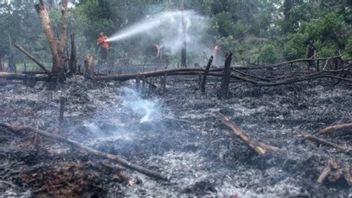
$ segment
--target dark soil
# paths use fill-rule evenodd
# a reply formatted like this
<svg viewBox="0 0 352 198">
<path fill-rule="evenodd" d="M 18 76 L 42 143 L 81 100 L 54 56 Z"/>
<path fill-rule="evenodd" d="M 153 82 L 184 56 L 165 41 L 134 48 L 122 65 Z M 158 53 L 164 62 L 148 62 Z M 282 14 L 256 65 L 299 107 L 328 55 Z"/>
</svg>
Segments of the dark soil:
<svg viewBox="0 0 352 198">
<path fill-rule="evenodd" d="M 170 182 L 157 181 L 141 174 L 124 169 L 108 161 L 78 151 L 63 144 L 46 140 L 29 134 L 25 137 L 17 137 L 4 129 L 0 130 L 0 197 L 171 197 L 304 197 L 352 197 L 352 190 L 345 181 L 318 184 L 317 179 L 322 169 L 331 157 L 345 164 L 351 164 L 351 156 L 329 147 L 312 143 L 303 139 L 301 134 L 314 132 L 329 125 L 351 121 L 352 103 L 352 88 L 347 86 L 324 81 L 266 88 L 242 83 L 232 83 L 230 99 L 220 100 L 216 97 L 216 84 L 212 83 L 207 84 L 208 93 L 204 96 L 199 93 L 197 81 L 192 78 L 169 79 L 165 93 L 161 88 L 151 89 L 147 86 L 136 96 L 130 96 L 125 87 L 135 87 L 134 82 L 120 83 L 116 82 L 104 83 L 91 82 L 75 77 L 54 90 L 48 90 L 46 84 L 38 83 L 33 87 L 17 84 L 1 85 L 0 90 L 0 122 L 15 126 L 28 126 L 55 133 L 108 153 L 117 154 L 134 163 L 157 171 L 170 178 Z M 264 143 L 280 147 L 281 151 L 263 156 L 259 156 L 251 150 L 217 119 L 218 113 L 225 114 L 253 138 Z M 59 103 L 60 97 L 66 97 L 64 127 L 58 131 Z M 333 137 L 323 137 L 341 144 L 351 142 L 351 135 Z M 146 122 L 141 122 L 147 113 L 151 113 Z M 133 109 L 141 104 L 141 109 Z M 127 175 L 127 179 L 120 175 Z"/>
</svg>

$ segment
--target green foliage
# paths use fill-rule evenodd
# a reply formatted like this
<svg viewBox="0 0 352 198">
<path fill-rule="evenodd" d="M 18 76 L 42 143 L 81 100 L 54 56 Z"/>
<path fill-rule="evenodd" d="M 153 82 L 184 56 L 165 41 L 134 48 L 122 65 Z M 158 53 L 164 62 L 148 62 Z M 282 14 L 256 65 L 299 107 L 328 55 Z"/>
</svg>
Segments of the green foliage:
<svg viewBox="0 0 352 198">
<path fill-rule="evenodd" d="M 238 63 L 273 63 L 282 59 L 291 60 L 305 57 L 307 41 L 314 38 L 319 57 L 334 56 L 339 49 L 347 57 L 352 58 L 352 4 L 350 0 L 323 1 L 291 0 L 273 0 L 269 1 L 257 0 L 208 0 L 188 1 L 184 0 L 185 8 L 194 10 L 200 14 L 209 17 L 210 24 L 208 40 L 204 40 L 204 45 L 211 46 L 219 43 L 223 53 L 230 51 L 234 53 L 234 61 Z M 163 11 L 179 9 L 181 4 L 182 0 L 169 1 L 161 0 L 80 0 L 75 2 L 76 7 L 70 11 L 69 32 L 75 32 L 79 56 L 82 57 L 88 52 L 97 54 L 96 38 L 100 31 L 110 35 L 142 19 L 147 15 L 156 14 Z M 47 41 L 41 30 L 33 5 L 38 0 L 17 0 L 7 4 L 0 4 L 0 22 L 2 29 L 0 33 L 0 51 L 5 52 L 8 58 L 11 52 L 9 39 L 23 45 L 44 62 L 50 61 L 49 50 L 47 46 Z M 141 45 L 141 38 L 136 37 L 133 39 L 113 44 L 112 54 L 116 60 L 129 54 L 133 54 L 134 62 L 150 61 L 147 56 L 149 48 Z M 58 24 L 60 17 L 59 5 L 54 3 L 59 1 L 46 0 L 50 8 L 50 16 L 53 24 Z M 171 56 L 167 58 L 172 62 L 177 62 L 179 58 Z M 19 60 L 25 57 L 16 54 L 15 58 Z M 196 55 L 189 54 L 190 59 L 196 59 Z M 153 43 L 145 43 L 146 46 L 152 46 Z M 55 32 L 60 27 L 55 26 Z"/>
<path fill-rule="evenodd" d="M 275 63 L 279 58 L 279 53 L 276 47 L 272 44 L 265 44 L 261 47 L 259 57 L 259 61 L 262 63 Z"/>
<path fill-rule="evenodd" d="M 283 54 L 284 58 L 288 60 L 291 60 L 305 57 L 306 49 L 306 43 L 309 37 L 308 34 L 296 33 L 294 34 L 290 34 L 288 37 L 287 41 L 285 42 Z"/>
<path fill-rule="evenodd" d="M 352 59 L 352 34 L 351 34 L 348 39 L 347 42 L 345 52 L 346 52 L 345 57 L 349 59 Z"/>
</svg>

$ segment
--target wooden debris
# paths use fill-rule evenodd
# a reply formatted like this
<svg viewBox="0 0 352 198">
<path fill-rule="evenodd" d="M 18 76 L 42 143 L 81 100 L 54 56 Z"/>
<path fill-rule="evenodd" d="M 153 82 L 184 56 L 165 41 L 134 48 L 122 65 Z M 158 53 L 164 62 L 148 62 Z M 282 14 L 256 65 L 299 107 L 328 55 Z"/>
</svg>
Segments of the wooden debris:
<svg viewBox="0 0 352 198">
<path fill-rule="evenodd" d="M 344 124 L 340 124 L 327 127 L 319 131 L 319 133 L 326 134 L 328 134 L 338 130 L 350 130 L 351 134 L 352 132 L 352 123 L 348 123 Z"/>
<path fill-rule="evenodd" d="M 247 133 L 246 133 L 235 124 L 227 117 L 221 114 L 220 114 L 219 118 L 222 122 L 224 124 L 231 129 L 234 133 L 236 135 L 244 142 L 246 143 L 248 147 L 254 151 L 259 155 L 263 155 L 269 152 L 276 151 L 278 151 L 280 148 L 266 144 L 259 142 L 250 138 Z"/>
<path fill-rule="evenodd" d="M 340 145 L 329 141 L 312 135 L 305 134 L 304 137 L 306 139 L 311 141 L 316 142 L 320 144 L 323 144 L 328 146 L 333 147 L 337 149 L 346 153 L 350 153 L 352 151 L 352 147 L 350 146 Z"/>
<path fill-rule="evenodd" d="M 26 74 L 14 73 L 0 72 L 0 79 L 13 80 L 25 80 L 42 81 L 47 81 L 51 78 L 47 75 L 39 74 Z"/>
<path fill-rule="evenodd" d="M 211 56 L 206 67 L 206 71 L 205 69 L 204 74 L 201 84 L 201 91 L 204 95 L 205 91 L 205 87 L 207 76 L 208 74 L 213 61 L 213 58 L 215 57 Z"/>
<path fill-rule="evenodd" d="M 219 93 L 221 98 L 227 98 L 229 95 L 229 87 L 231 76 L 231 69 L 232 55 L 233 55 L 232 53 L 228 53 L 227 55 L 226 53 L 226 58 L 224 68 L 221 85 Z"/>
<path fill-rule="evenodd" d="M 153 178 L 164 180 L 168 180 L 169 179 L 163 176 L 159 173 L 155 171 L 149 170 L 145 168 L 138 165 L 136 165 L 128 161 L 117 155 L 115 155 L 103 152 L 97 150 L 81 144 L 77 142 L 52 133 L 48 133 L 43 131 L 38 130 L 28 127 L 16 127 L 16 128 L 9 126 L 5 124 L 0 124 L 0 127 L 4 128 L 13 133 L 19 135 L 23 135 L 23 132 L 26 131 L 33 133 L 52 140 L 67 144 L 77 149 L 99 157 L 104 158 L 117 163 L 123 166 L 132 170 L 134 170 L 141 173 Z"/>
<path fill-rule="evenodd" d="M 330 159 L 327 164 L 323 169 L 317 181 L 318 181 L 318 183 L 322 184 L 329 175 L 330 175 L 331 171 L 336 170 L 338 167 L 338 162 L 335 160 Z"/>
<path fill-rule="evenodd" d="M 39 61 L 32 55 L 26 50 L 21 46 L 17 44 L 14 44 L 15 47 L 24 54 L 31 60 L 39 66 L 47 75 L 51 75 L 51 74 L 40 61 Z"/>
<path fill-rule="evenodd" d="M 334 159 L 330 159 L 322 170 L 320 175 L 317 181 L 319 184 L 323 184 L 327 178 L 329 182 L 336 182 L 341 179 L 344 179 L 347 183 L 348 185 L 352 186 L 352 177 L 351 173 L 350 166 L 347 162 L 343 165 L 338 161 Z"/>
</svg>

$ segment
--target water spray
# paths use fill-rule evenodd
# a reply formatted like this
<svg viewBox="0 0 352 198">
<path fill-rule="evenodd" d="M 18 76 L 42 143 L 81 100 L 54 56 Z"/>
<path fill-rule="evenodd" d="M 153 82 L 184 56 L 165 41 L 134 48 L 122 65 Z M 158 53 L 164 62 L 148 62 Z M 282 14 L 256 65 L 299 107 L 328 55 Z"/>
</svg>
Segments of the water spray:
<svg viewBox="0 0 352 198">
<path fill-rule="evenodd" d="M 158 42 L 167 53 L 172 54 L 176 54 L 180 53 L 180 50 L 185 47 L 184 43 L 188 43 L 187 48 L 189 52 L 195 51 L 199 52 L 199 49 L 203 49 L 208 48 L 202 44 L 205 44 L 203 39 L 207 36 L 206 34 L 208 26 L 208 18 L 199 15 L 195 12 L 191 10 L 180 10 L 176 11 L 166 11 L 159 14 L 150 16 L 141 21 L 118 32 L 109 37 L 108 42 L 117 42 L 131 38 L 137 35 L 143 34 L 144 39 L 152 41 L 158 40 Z"/>
<path fill-rule="evenodd" d="M 108 38 L 108 42 L 114 42 L 126 39 L 142 33 L 149 32 L 157 28 L 166 23 L 173 23 L 178 20 L 176 19 L 182 17 L 184 15 L 182 11 L 167 11 L 169 12 L 164 12 L 158 15 L 153 16 L 148 18 L 117 33 Z M 195 13 L 191 11 L 186 11 L 186 14 L 189 16 Z"/>
</svg>

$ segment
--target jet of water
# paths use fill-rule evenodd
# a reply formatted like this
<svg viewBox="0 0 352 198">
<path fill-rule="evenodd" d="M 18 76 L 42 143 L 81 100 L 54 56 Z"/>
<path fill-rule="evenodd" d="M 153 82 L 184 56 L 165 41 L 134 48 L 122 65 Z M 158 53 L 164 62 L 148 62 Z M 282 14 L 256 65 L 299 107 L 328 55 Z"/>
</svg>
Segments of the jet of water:
<svg viewBox="0 0 352 198">
<path fill-rule="evenodd" d="M 162 12 L 162 13 L 148 18 L 143 20 L 142 21 L 123 30 L 109 37 L 108 42 L 114 42 L 126 39 L 142 33 L 149 32 L 159 27 L 164 24 L 171 24 L 176 22 L 177 21 L 181 22 L 180 18 L 182 17 L 189 18 L 189 16 L 193 15 L 195 13 L 192 11 L 169 11 L 165 12 Z M 186 28 L 190 27 L 189 23 L 186 23 Z"/>
</svg>

